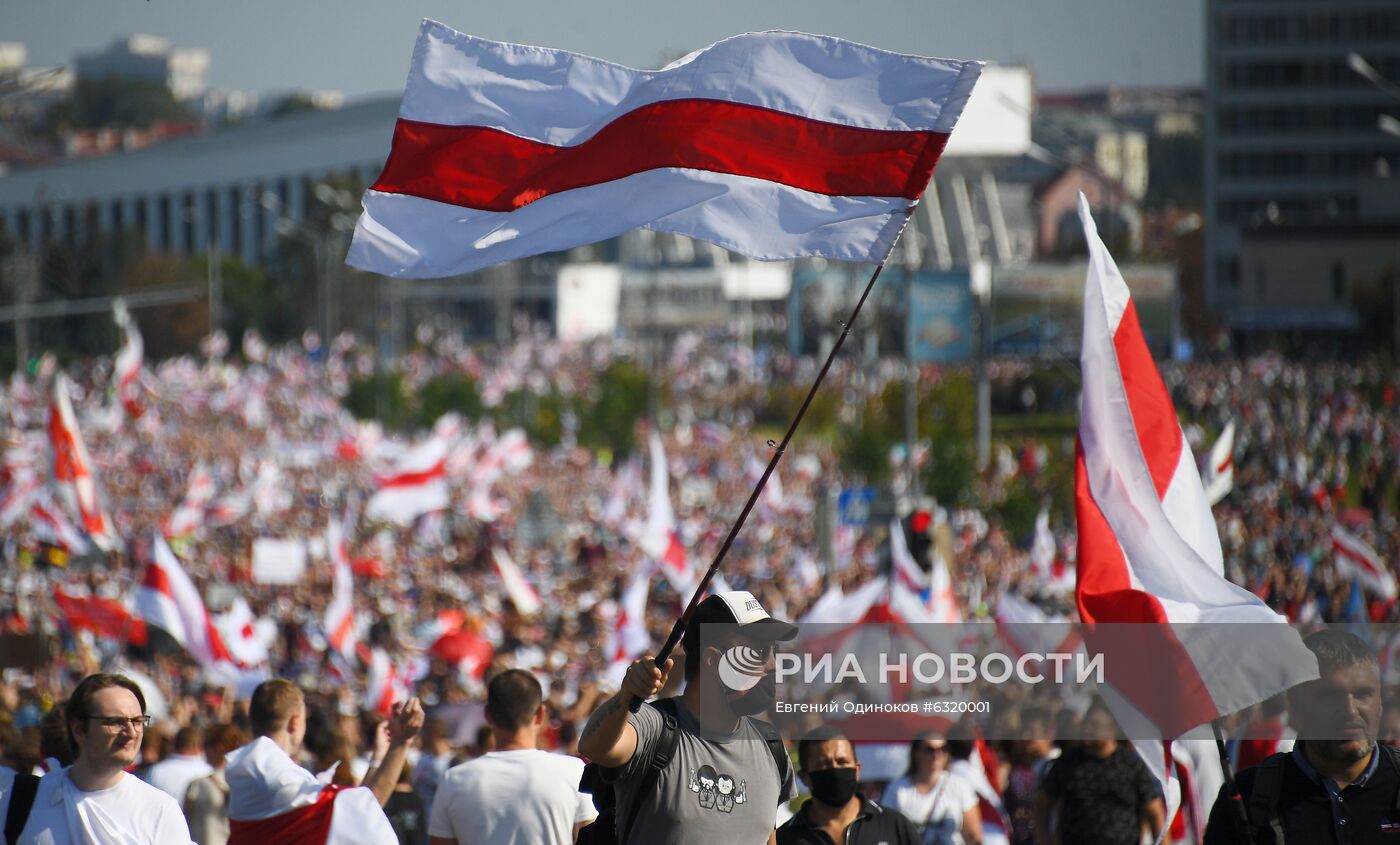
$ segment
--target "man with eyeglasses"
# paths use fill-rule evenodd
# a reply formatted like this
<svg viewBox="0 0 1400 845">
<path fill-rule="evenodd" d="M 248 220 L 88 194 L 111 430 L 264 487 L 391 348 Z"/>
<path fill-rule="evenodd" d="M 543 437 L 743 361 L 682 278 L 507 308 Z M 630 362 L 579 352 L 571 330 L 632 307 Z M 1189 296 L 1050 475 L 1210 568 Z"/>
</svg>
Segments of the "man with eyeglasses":
<svg viewBox="0 0 1400 845">
<path fill-rule="evenodd" d="M 150 717 L 145 714 L 145 700 L 139 685 L 123 675 L 102 673 L 85 677 L 74 691 L 65 708 L 69 737 L 76 759 L 71 766 L 50 773 L 41 780 L 29 816 L 14 845 L 85 845 L 92 842 L 128 845 L 189 845 L 192 841 L 181 808 L 173 798 L 124 771 L 136 762 Z"/>
</svg>

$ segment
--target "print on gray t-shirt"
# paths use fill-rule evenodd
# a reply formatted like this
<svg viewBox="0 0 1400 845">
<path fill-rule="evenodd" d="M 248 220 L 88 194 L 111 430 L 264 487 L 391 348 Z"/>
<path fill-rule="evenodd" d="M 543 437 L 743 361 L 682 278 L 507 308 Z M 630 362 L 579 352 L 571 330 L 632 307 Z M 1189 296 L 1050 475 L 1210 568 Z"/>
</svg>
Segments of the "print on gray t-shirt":
<svg viewBox="0 0 1400 845">
<path fill-rule="evenodd" d="M 630 835 L 630 842 L 651 845 L 759 845 L 767 842 L 775 826 L 777 806 L 796 796 L 790 766 L 782 784 L 771 752 L 762 733 L 745 717 L 733 734 L 721 739 L 701 738 L 698 723 L 677 700 L 679 733 L 676 751 L 667 767 L 659 774 L 654 794 L 640 797 L 644 801 Z M 606 774 L 615 786 L 619 825 L 629 816 L 644 769 L 649 763 L 663 727 L 662 716 L 653 707 L 645 706 L 628 718 L 638 734 L 638 749 L 627 765 Z"/>
</svg>

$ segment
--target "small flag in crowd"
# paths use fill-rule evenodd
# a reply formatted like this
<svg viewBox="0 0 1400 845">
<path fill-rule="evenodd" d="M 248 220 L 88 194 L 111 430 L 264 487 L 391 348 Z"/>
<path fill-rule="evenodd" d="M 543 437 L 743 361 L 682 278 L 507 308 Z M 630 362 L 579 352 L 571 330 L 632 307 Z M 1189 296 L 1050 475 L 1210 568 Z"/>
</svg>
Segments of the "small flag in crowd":
<svg viewBox="0 0 1400 845">
<path fill-rule="evenodd" d="M 1208 504 L 1213 506 L 1223 499 L 1232 490 L 1234 477 L 1233 458 L 1235 431 L 1235 421 L 1231 420 L 1222 431 L 1209 453 L 1203 477 L 1203 483 Z"/>
<path fill-rule="evenodd" d="M 82 528 L 99 548 L 109 551 L 117 547 L 118 541 L 110 521 L 101 504 L 92 464 L 78 427 L 69 396 L 69 381 L 60 371 L 54 376 L 53 397 L 49 413 L 48 428 L 53 454 L 53 477 L 74 512 L 79 516 Z"/>
<path fill-rule="evenodd" d="M 1380 558 L 1375 549 L 1341 525 L 1333 525 L 1331 539 L 1335 562 L 1339 572 L 1357 581 L 1380 598 L 1387 600 L 1395 599 L 1397 592 L 1396 577 Z"/>
</svg>

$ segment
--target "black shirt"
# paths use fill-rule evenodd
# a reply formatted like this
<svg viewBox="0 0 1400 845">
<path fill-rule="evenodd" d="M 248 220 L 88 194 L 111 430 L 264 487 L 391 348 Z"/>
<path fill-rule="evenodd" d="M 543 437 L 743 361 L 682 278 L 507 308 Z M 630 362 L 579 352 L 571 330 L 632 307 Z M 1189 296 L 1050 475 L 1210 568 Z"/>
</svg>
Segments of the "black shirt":
<svg viewBox="0 0 1400 845">
<path fill-rule="evenodd" d="M 892 845 L 919 845 L 919 835 L 913 824 L 896 810 L 879 805 L 857 792 L 862 805 L 858 816 L 848 827 L 843 845 L 878 845 L 883 842 Z M 837 845 L 821 827 L 810 818 L 809 810 L 813 799 L 809 799 L 790 820 L 777 829 L 777 845 Z"/>
<path fill-rule="evenodd" d="M 1278 801 L 1278 814 L 1284 833 L 1284 845 L 1370 845 L 1374 843 L 1400 844 L 1400 817 L 1395 808 L 1397 793 L 1400 789 L 1400 770 L 1393 753 L 1378 747 L 1366 772 L 1357 781 L 1338 791 L 1335 782 L 1317 773 L 1303 755 L 1301 742 L 1284 759 Z M 1238 810 L 1223 787 L 1211 811 L 1204 840 L 1205 845 L 1246 845 L 1247 841 L 1237 823 Z M 1236 779 L 1247 808 L 1260 767 L 1253 767 L 1239 773 Z"/>
<path fill-rule="evenodd" d="M 1138 845 L 1148 804 L 1158 797 L 1157 784 L 1139 755 L 1125 743 L 1120 742 L 1114 752 L 1106 758 L 1099 758 L 1080 749 L 1073 749 L 1056 760 L 1044 777 L 1042 788 L 1049 797 L 1058 803 L 1059 833 L 1060 841 L 1077 845 Z"/>
<path fill-rule="evenodd" d="M 427 815 L 423 801 L 415 792 L 395 790 L 384 806 L 385 813 L 398 837 L 400 845 L 420 845 L 427 841 Z"/>
</svg>

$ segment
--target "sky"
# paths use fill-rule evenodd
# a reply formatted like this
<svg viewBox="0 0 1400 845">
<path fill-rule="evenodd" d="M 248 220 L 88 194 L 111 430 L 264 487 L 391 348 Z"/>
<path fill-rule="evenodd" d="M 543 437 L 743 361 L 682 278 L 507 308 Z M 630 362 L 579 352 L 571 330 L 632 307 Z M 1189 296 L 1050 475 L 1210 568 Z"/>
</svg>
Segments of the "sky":
<svg viewBox="0 0 1400 845">
<path fill-rule="evenodd" d="M 211 88 L 266 92 L 294 89 L 337 90 L 349 97 L 401 91 L 419 21 L 427 16 L 474 36 L 577 51 L 627 65 L 649 68 L 725 37 L 745 31 L 787 29 L 834 35 L 894 51 L 956 59 L 976 59 L 1031 66 L 1039 90 L 1063 91 L 1109 85 L 1198 85 L 1203 80 L 1203 0 L 700 0 L 696 2 L 621 0 L 150 0 L 4 0 L 0 5 L 0 40 L 26 43 L 30 65 L 64 65 L 77 53 L 98 50 L 117 37 L 137 32 L 165 36 L 177 47 L 203 47 L 211 53 L 208 81 Z"/>
</svg>

